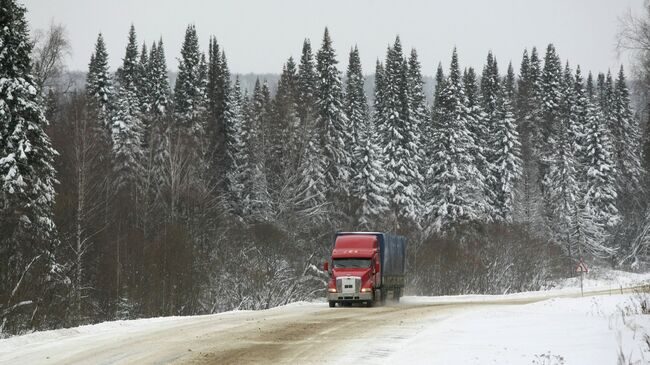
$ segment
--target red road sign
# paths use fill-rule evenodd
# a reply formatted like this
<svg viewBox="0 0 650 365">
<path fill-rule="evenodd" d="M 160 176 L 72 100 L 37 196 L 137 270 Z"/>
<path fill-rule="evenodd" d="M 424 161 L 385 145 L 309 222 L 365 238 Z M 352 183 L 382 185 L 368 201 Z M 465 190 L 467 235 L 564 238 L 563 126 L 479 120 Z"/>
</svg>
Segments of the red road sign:
<svg viewBox="0 0 650 365">
<path fill-rule="evenodd" d="M 585 263 L 580 261 L 576 267 L 576 272 L 581 273 L 588 273 L 588 269 Z"/>
</svg>

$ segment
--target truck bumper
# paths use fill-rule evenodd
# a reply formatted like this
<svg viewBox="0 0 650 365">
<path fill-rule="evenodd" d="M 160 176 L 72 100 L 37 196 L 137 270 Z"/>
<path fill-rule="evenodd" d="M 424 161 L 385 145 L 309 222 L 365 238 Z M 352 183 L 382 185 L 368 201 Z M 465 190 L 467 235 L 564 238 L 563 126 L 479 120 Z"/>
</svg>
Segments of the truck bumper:
<svg viewBox="0 0 650 365">
<path fill-rule="evenodd" d="M 373 292 L 363 293 L 335 293 L 327 292 L 327 300 L 335 302 L 367 302 L 373 300 Z"/>
</svg>

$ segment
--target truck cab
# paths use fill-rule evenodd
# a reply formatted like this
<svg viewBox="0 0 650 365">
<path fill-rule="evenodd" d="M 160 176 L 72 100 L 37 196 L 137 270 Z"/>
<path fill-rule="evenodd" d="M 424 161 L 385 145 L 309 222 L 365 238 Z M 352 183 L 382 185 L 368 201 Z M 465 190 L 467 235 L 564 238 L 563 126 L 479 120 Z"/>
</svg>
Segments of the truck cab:
<svg viewBox="0 0 650 365">
<path fill-rule="evenodd" d="M 401 263 L 401 282 L 403 287 L 404 251 L 405 238 L 397 236 L 387 237 L 385 233 L 371 232 L 338 232 L 336 237 L 331 260 L 331 267 L 327 261 L 324 268 L 331 274 L 327 290 L 327 297 L 330 307 L 334 307 L 338 303 L 349 306 L 353 303 L 364 303 L 370 307 L 378 301 L 382 302 L 386 299 L 388 286 L 384 285 L 387 273 L 383 266 L 387 259 L 391 259 L 390 254 L 393 262 Z M 387 248 L 387 243 L 394 245 L 397 237 L 402 249 L 392 250 Z M 396 291 L 393 287 L 393 294 L 399 298 L 401 290 Z"/>
</svg>

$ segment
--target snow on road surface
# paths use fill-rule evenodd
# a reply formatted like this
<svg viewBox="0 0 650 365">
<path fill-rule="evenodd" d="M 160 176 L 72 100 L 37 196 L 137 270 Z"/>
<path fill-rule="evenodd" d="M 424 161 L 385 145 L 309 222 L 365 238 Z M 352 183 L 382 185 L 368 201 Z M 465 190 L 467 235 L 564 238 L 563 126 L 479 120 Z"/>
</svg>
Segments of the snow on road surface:
<svg viewBox="0 0 650 365">
<path fill-rule="evenodd" d="M 631 363 L 650 364 L 650 349 L 644 343 L 644 335 L 650 332 L 650 316 L 638 314 L 638 294 L 621 294 L 615 283 L 597 282 L 602 285 L 598 288 L 591 286 L 589 294 L 582 299 L 579 289 L 563 286 L 555 290 L 494 296 L 478 295 L 443 297 L 404 297 L 402 303 L 372 308 L 328 308 L 325 302 L 311 303 L 302 302 L 263 311 L 238 311 L 206 316 L 159 318 L 110 322 L 74 328 L 39 332 L 0 340 L 0 364 L 256 364 L 260 363 L 381 364 L 615 364 L 620 350 Z M 641 281 L 625 281 L 636 284 Z"/>
</svg>

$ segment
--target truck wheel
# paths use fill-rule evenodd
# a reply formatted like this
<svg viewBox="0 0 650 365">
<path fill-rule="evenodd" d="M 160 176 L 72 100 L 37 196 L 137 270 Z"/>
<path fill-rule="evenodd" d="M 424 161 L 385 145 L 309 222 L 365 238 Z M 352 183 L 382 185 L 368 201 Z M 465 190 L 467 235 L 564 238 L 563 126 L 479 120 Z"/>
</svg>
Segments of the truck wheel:
<svg viewBox="0 0 650 365">
<path fill-rule="evenodd" d="M 401 289 L 395 289 L 393 293 L 393 298 L 395 302 L 399 302 L 401 294 Z"/>
<path fill-rule="evenodd" d="M 367 307 L 369 307 L 369 308 L 374 306 L 374 300 L 371 300 L 367 302 Z"/>
<path fill-rule="evenodd" d="M 335 301 L 329 301 L 329 307 L 331 308 L 335 307 L 336 303 Z"/>
</svg>

